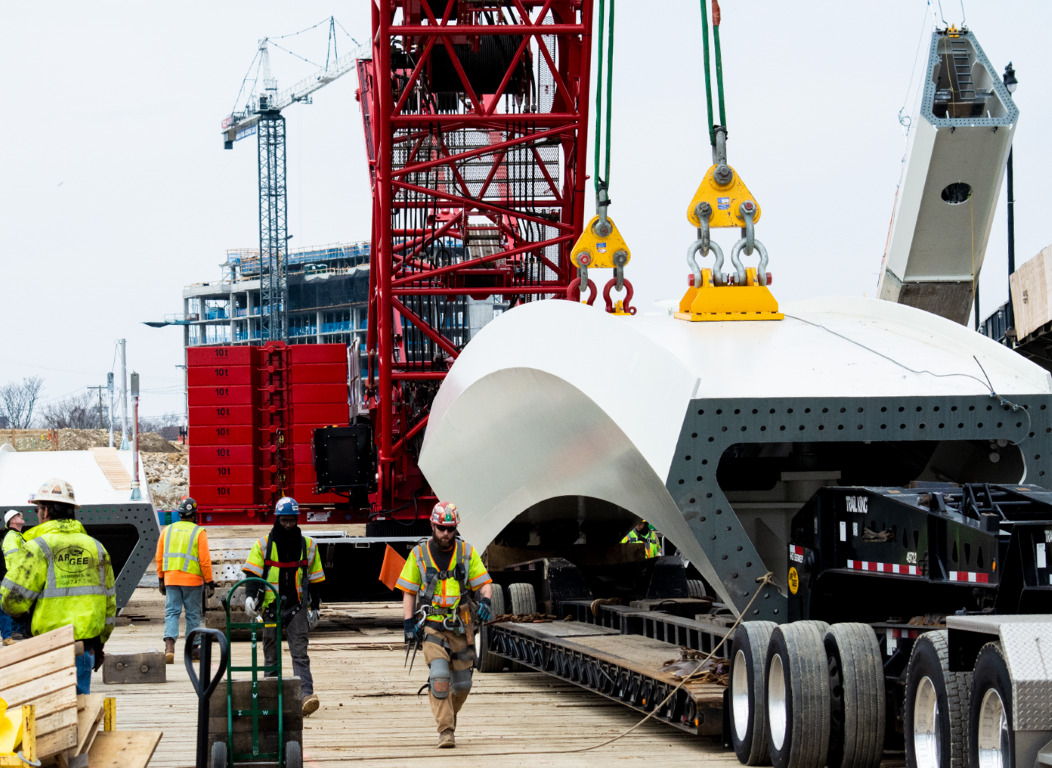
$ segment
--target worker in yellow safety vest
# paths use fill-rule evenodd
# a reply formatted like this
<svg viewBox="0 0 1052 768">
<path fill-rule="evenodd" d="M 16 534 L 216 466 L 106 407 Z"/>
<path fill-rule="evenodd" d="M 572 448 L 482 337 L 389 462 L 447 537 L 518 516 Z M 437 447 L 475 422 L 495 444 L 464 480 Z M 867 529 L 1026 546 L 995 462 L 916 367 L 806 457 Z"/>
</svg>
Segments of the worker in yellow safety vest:
<svg viewBox="0 0 1052 768">
<path fill-rule="evenodd" d="M 22 533 L 24 525 L 24 517 L 20 511 L 12 509 L 6 512 L 4 518 L 5 533 L 1 544 L 3 569 L 0 573 L 0 579 L 12 566 L 16 557 L 26 545 Z M 25 634 L 20 623 L 14 620 L 6 613 L 0 610 L 0 637 L 4 646 L 13 645 Z"/>
<path fill-rule="evenodd" d="M 438 748 L 455 748 L 454 733 L 457 717 L 470 691 L 475 657 L 472 610 L 474 593 L 479 594 L 477 620 L 484 622 L 492 618 L 491 596 L 492 580 L 476 550 L 468 543 L 456 537 L 460 518 L 454 503 L 439 503 L 434 507 L 430 519 L 433 536 L 429 540 L 414 547 L 395 585 L 403 592 L 404 635 L 406 643 L 413 647 L 421 645 L 429 671 L 429 699 L 439 733 Z"/>
<path fill-rule="evenodd" d="M 178 508 L 180 520 L 167 526 L 162 531 L 156 548 L 156 566 L 159 582 L 159 592 L 166 597 L 164 635 L 166 664 L 174 663 L 175 641 L 179 634 L 179 617 L 185 608 L 185 638 L 201 624 L 202 609 L 205 599 L 203 591 L 208 589 L 208 597 L 215 591 L 207 533 L 198 523 L 198 504 L 193 498 L 183 497 Z M 192 659 L 199 660 L 200 641 L 196 640 L 192 652 Z"/>
<path fill-rule="evenodd" d="M 29 501 L 35 505 L 40 523 L 27 533 L 25 547 L 0 585 L 0 607 L 14 617 L 31 613 L 31 634 L 36 636 L 67 625 L 73 625 L 75 639 L 83 642 L 84 652 L 76 656 L 77 694 L 89 694 L 92 670 L 101 668 L 104 657 L 103 648 L 115 627 L 116 595 L 111 558 L 102 544 L 87 534 L 82 524 L 75 520 L 75 511 L 78 507 L 72 487 L 62 479 L 52 478 L 45 482 Z"/>
<path fill-rule="evenodd" d="M 646 520 L 640 520 L 636 525 L 621 541 L 621 543 L 643 543 L 645 548 L 645 556 L 649 558 L 661 556 L 663 551 L 659 536 L 654 528 L 648 524 Z"/>
<path fill-rule="evenodd" d="M 279 610 L 292 661 L 293 673 L 301 679 L 302 714 L 307 717 L 319 708 L 320 702 L 314 691 L 308 651 L 308 635 L 320 619 L 320 584 L 325 578 L 316 544 L 310 537 L 303 535 L 298 526 L 299 507 L 294 498 L 282 497 L 275 505 L 275 525 L 267 536 L 256 541 L 242 570 L 245 575 L 258 577 L 277 587 L 280 597 L 280 606 L 276 603 L 273 593 L 257 582 L 246 584 L 245 612 L 252 619 L 262 614 L 265 624 L 274 621 Z M 267 667 L 276 666 L 278 647 L 274 631 L 264 629 L 264 662 Z M 266 676 L 275 676 L 275 672 L 268 672 Z"/>
</svg>

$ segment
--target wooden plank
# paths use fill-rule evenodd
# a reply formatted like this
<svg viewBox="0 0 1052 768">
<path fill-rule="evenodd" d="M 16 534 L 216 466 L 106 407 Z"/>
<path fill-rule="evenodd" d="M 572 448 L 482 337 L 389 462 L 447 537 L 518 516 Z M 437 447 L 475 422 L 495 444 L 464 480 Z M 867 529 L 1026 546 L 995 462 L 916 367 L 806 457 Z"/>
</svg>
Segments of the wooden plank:
<svg viewBox="0 0 1052 768">
<path fill-rule="evenodd" d="M 75 747 L 77 743 L 77 734 L 75 726 L 71 726 L 37 738 L 37 759 L 46 758 Z"/>
<path fill-rule="evenodd" d="M 64 728 L 75 727 L 78 721 L 76 708 L 75 705 L 68 708 L 54 712 L 43 717 L 37 717 L 37 731 L 38 735 L 45 735 L 59 730 Z"/>
<path fill-rule="evenodd" d="M 101 694 L 77 695 L 78 707 L 77 723 L 78 727 L 78 742 L 75 754 L 82 754 L 89 749 L 99 728 L 105 712 L 105 695 Z"/>
<path fill-rule="evenodd" d="M 74 668 L 76 662 L 71 646 L 59 648 L 23 661 L 4 669 L 4 677 L 5 687 L 14 687 L 33 680 L 44 677 L 54 672 L 69 668 Z"/>
<path fill-rule="evenodd" d="M 90 768 L 146 768 L 163 735 L 162 731 L 102 731 L 96 738 L 88 755 Z M 187 746 L 185 754 L 192 754 L 192 746 Z"/>
<path fill-rule="evenodd" d="M 9 702 L 9 707 L 19 706 L 32 703 L 36 708 L 38 717 L 56 711 L 69 707 L 72 701 L 75 706 L 75 676 L 74 678 L 73 688 L 64 687 L 54 692 L 40 696 L 34 696 L 35 690 L 31 687 L 20 689 L 29 692 L 29 698 L 16 702 L 12 691 L 4 690 L 3 697 Z"/>
<path fill-rule="evenodd" d="M 298 677 L 288 677 L 283 679 L 283 710 L 286 714 L 301 712 L 301 683 Z M 249 709 L 252 705 L 252 680 L 235 680 L 232 687 L 232 704 L 234 709 Z M 257 700 L 261 709 L 277 708 L 277 682 L 275 678 L 267 678 L 259 681 Z M 227 684 L 225 680 L 220 682 L 209 701 L 210 717 L 226 717 Z"/>
<path fill-rule="evenodd" d="M 72 625 L 68 625 L 44 634 L 21 641 L 13 645 L 0 648 L 0 669 L 18 664 L 26 660 L 65 646 L 71 646 L 74 642 L 74 631 Z"/>
<path fill-rule="evenodd" d="M 286 713 L 283 718 L 283 727 L 286 731 L 302 729 L 303 719 L 301 708 L 294 713 Z M 209 717 L 209 733 L 225 734 L 227 730 L 227 717 Z M 252 732 L 252 717 L 248 716 L 234 717 L 234 733 Z M 259 717 L 259 731 L 276 731 L 278 726 L 276 716 Z"/>
<path fill-rule="evenodd" d="M 32 680 L 21 685 L 4 691 L 4 698 L 10 702 L 8 706 L 33 703 L 37 700 L 56 693 L 61 693 L 75 706 L 76 669 L 72 667 L 67 669 L 55 672 L 45 677 Z M 58 696 L 48 702 L 56 702 L 54 709 L 65 708 L 57 702 L 62 702 L 62 696 Z"/>
</svg>

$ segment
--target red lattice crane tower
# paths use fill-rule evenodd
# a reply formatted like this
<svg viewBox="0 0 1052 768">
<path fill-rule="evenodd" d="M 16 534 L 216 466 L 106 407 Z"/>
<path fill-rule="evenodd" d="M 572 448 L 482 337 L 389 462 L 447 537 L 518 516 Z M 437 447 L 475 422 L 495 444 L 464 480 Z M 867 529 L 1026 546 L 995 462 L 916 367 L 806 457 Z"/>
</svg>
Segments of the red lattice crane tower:
<svg viewBox="0 0 1052 768">
<path fill-rule="evenodd" d="M 372 7 L 373 59 L 359 61 L 360 93 L 372 179 L 372 249 L 367 346 L 367 393 L 376 449 L 378 482 L 372 510 L 412 518 L 432 497 L 415 463 L 434 394 L 475 327 L 470 318 L 480 308 L 498 310 L 523 302 L 562 297 L 576 273 L 569 254 L 583 224 L 593 0 L 387 0 Z"/>
</svg>

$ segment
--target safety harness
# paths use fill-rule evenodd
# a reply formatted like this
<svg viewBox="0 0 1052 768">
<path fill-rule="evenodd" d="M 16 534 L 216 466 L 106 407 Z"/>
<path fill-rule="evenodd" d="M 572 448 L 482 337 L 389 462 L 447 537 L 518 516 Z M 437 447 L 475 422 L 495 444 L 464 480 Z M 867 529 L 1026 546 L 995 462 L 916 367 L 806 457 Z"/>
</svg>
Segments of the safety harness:
<svg viewBox="0 0 1052 768">
<path fill-rule="evenodd" d="M 467 543 L 457 539 L 452 557 L 453 568 L 440 571 L 431 555 L 427 542 L 418 545 L 415 551 L 416 559 L 421 571 L 422 588 L 418 595 L 418 612 L 423 612 L 426 616 L 445 615 L 440 623 L 444 629 L 462 633 L 466 632 L 465 624 L 457 609 L 463 600 L 470 600 L 471 591 L 469 587 L 468 570 L 468 556 Z M 454 578 L 459 585 L 460 593 L 452 605 L 434 606 L 433 601 L 435 592 L 439 582 Z M 432 642 L 442 646 L 449 650 L 448 642 L 436 635 L 425 635 L 424 642 Z M 474 646 L 470 645 L 460 654 L 453 654 L 453 658 L 474 658 Z"/>
<path fill-rule="evenodd" d="M 309 602 L 309 589 L 308 570 L 310 562 L 307 556 L 307 549 L 306 538 L 300 533 L 301 551 L 301 559 L 297 561 L 277 561 L 269 558 L 271 552 L 276 551 L 273 539 L 273 530 L 268 534 L 264 556 L 264 579 L 269 572 L 269 568 L 274 567 L 280 570 L 297 569 L 302 569 L 301 580 L 303 595 L 299 603 L 291 609 L 293 614 L 298 611 L 301 607 Z M 278 581 L 279 593 L 281 586 L 281 577 L 279 574 Z"/>
</svg>

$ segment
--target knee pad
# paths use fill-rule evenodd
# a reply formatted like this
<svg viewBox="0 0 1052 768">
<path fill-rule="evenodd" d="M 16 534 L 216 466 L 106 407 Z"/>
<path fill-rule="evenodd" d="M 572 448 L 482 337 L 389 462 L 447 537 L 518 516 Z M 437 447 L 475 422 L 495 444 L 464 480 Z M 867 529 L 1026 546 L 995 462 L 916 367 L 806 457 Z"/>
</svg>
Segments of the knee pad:
<svg viewBox="0 0 1052 768">
<path fill-rule="evenodd" d="M 451 679 L 449 663 L 446 659 L 436 658 L 430 663 L 429 670 L 429 682 L 431 694 L 437 699 L 444 699 L 449 695 Z"/>
<path fill-rule="evenodd" d="M 471 667 L 464 670 L 455 670 L 451 672 L 451 689 L 454 693 L 466 695 L 471 690 L 473 670 Z"/>
</svg>

